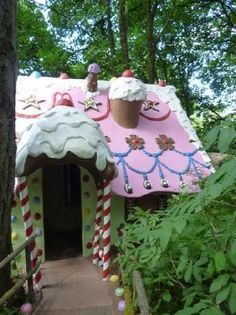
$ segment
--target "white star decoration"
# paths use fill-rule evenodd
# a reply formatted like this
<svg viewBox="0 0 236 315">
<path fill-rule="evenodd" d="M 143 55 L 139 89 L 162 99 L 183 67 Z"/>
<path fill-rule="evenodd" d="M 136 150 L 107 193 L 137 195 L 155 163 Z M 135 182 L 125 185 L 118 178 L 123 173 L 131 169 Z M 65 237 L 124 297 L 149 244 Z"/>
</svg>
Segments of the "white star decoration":
<svg viewBox="0 0 236 315">
<path fill-rule="evenodd" d="M 160 103 L 158 101 L 154 101 L 148 100 L 144 102 L 144 110 L 146 111 L 150 109 L 157 111 L 159 111 L 158 106 Z"/>
<path fill-rule="evenodd" d="M 32 94 L 30 96 L 24 99 L 20 99 L 18 100 L 24 103 L 24 106 L 23 104 L 22 109 L 25 109 L 29 107 L 33 107 L 39 110 L 41 109 L 40 105 L 38 104 L 43 102 L 46 100 L 37 100 L 36 96 Z"/>
<path fill-rule="evenodd" d="M 97 107 L 98 105 L 102 105 L 102 103 L 100 102 L 96 102 L 93 98 L 89 98 L 83 102 L 78 101 L 80 102 L 79 103 L 85 106 L 84 109 L 84 111 L 86 111 L 90 109 L 95 109 L 93 110 L 99 111 Z"/>
</svg>

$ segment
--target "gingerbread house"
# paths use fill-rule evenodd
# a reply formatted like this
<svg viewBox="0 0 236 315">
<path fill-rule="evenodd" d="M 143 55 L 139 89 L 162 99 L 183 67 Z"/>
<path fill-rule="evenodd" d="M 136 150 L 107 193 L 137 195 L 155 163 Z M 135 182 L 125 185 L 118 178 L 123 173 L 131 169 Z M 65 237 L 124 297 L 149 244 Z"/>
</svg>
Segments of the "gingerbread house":
<svg viewBox="0 0 236 315">
<path fill-rule="evenodd" d="M 109 81 L 97 80 L 96 73 L 101 70 L 94 65 L 88 69 L 93 71 L 93 87 L 89 89 L 89 82 L 85 79 L 71 79 L 62 74 L 59 78 L 43 77 L 35 72 L 30 76 L 19 76 L 17 82 L 16 105 L 16 131 L 17 145 L 16 168 L 16 193 L 18 197 L 12 209 L 12 232 L 13 244 L 17 245 L 34 232 L 38 233 L 37 246 L 32 253 L 33 257 L 40 256 L 42 260 L 64 258 L 74 254 L 93 255 L 94 264 L 102 258 L 104 279 L 108 276 L 110 246 L 119 239 L 121 227 L 134 205 L 153 210 L 162 207 L 165 199 L 169 194 L 178 193 L 186 186 L 192 193 L 199 190 L 198 181 L 209 175 L 212 169 L 211 162 L 207 154 L 202 150 L 202 146 L 185 113 L 178 98 L 174 87 L 166 84 L 145 84 L 133 77 L 132 71 L 126 71 L 123 76 Z"/>
</svg>

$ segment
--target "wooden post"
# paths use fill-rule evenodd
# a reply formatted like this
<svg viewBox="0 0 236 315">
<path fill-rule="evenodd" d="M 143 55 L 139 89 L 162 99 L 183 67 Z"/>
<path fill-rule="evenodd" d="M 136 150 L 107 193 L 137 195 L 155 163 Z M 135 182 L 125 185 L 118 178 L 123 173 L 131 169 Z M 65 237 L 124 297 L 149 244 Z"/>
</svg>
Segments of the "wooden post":
<svg viewBox="0 0 236 315">
<path fill-rule="evenodd" d="M 136 291 L 137 295 L 138 303 L 140 311 L 140 315 L 150 315 L 148 302 L 146 294 L 143 283 L 140 272 L 136 270 L 134 270 L 133 273 L 133 282 L 134 290 Z"/>
<path fill-rule="evenodd" d="M 26 265 L 26 273 L 29 274 L 32 268 L 31 267 L 31 259 L 30 255 L 31 249 L 31 244 L 33 243 L 29 243 L 26 247 L 25 249 Z M 28 279 L 27 281 L 28 285 L 28 291 L 30 302 L 33 302 L 35 296 L 34 295 L 33 279 L 33 275 L 31 275 Z"/>
</svg>

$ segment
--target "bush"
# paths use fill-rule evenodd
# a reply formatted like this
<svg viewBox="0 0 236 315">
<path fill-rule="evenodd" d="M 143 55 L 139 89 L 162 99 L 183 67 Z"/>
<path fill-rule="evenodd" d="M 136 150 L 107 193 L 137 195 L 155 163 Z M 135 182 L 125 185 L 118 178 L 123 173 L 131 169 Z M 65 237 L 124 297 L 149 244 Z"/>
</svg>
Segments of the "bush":
<svg viewBox="0 0 236 315">
<path fill-rule="evenodd" d="M 183 315 L 196 314 L 205 315 L 236 314 L 236 187 L 236 159 L 234 158 L 222 165 L 204 184 L 201 192 L 196 195 L 190 195 L 185 191 L 178 196 L 174 196 L 166 211 L 155 214 L 151 214 L 138 208 L 130 219 L 132 223 L 126 225 L 123 242 L 120 246 L 120 256 L 119 261 L 124 271 L 125 284 L 131 286 L 131 277 L 133 269 L 139 270 L 142 274 L 152 314 L 170 314 Z"/>
</svg>

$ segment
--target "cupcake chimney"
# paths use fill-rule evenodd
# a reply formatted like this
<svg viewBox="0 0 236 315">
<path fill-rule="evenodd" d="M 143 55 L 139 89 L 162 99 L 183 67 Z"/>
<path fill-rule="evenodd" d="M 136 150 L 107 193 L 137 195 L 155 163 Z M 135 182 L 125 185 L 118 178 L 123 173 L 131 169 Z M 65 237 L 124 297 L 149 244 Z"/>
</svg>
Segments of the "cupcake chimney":
<svg viewBox="0 0 236 315">
<path fill-rule="evenodd" d="M 134 128 L 138 125 L 139 119 L 139 115 L 141 108 L 142 104 L 147 98 L 147 93 L 145 84 L 139 80 L 133 77 L 134 75 L 131 70 L 125 70 L 122 76 L 113 81 L 112 82 L 109 94 L 109 97 L 111 109 L 111 113 L 114 120 L 121 126 L 125 128 Z"/>
</svg>

